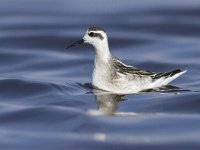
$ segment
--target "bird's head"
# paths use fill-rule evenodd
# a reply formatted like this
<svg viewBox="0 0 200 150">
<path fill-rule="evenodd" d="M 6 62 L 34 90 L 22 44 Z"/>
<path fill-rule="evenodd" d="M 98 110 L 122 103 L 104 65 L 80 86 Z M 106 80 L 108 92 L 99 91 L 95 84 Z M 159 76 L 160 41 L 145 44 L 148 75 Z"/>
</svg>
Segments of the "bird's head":
<svg viewBox="0 0 200 150">
<path fill-rule="evenodd" d="M 85 34 L 82 39 L 74 43 L 67 47 L 69 48 L 83 43 L 87 43 L 92 45 L 96 48 L 100 46 L 104 46 L 102 45 L 107 44 L 107 35 L 105 31 L 101 28 L 99 27 L 93 26 L 89 28 L 88 28 Z"/>
</svg>

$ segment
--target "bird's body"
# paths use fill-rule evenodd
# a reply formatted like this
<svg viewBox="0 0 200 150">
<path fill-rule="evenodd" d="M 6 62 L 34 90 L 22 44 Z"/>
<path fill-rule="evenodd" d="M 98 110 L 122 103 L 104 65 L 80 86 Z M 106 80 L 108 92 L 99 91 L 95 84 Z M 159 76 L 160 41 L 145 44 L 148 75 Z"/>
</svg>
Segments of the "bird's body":
<svg viewBox="0 0 200 150">
<path fill-rule="evenodd" d="M 100 89 L 108 91 L 114 93 L 123 94 L 134 93 L 145 90 L 160 87 L 166 85 L 187 71 L 182 71 L 179 69 L 170 72 L 162 73 L 156 73 L 137 68 L 129 65 L 124 64 L 123 62 L 113 56 L 110 52 L 106 33 L 101 29 L 97 27 L 90 27 L 81 41 L 76 42 L 76 43 L 70 46 L 74 46 L 83 42 L 88 43 L 93 45 L 96 51 L 95 58 L 93 74 L 92 81 L 93 86 L 94 86 Z"/>
<path fill-rule="evenodd" d="M 94 86 L 104 90 L 112 92 L 121 94 L 134 93 L 145 90 L 160 87 L 166 85 L 176 78 L 178 77 L 185 72 L 178 69 L 170 72 L 162 73 L 156 73 L 139 69 L 135 67 L 126 65 L 119 60 L 112 56 L 111 56 L 108 62 L 103 62 L 97 58 L 96 57 L 95 62 L 93 74 L 92 83 Z"/>
</svg>

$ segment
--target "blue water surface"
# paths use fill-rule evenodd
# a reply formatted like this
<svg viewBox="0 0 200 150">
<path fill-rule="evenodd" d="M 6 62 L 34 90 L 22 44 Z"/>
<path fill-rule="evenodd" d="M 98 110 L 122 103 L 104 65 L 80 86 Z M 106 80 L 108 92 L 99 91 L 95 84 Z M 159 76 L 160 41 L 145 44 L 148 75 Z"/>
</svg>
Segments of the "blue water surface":
<svg viewBox="0 0 200 150">
<path fill-rule="evenodd" d="M 170 0 L 166 1 L 160 0 L 151 1 L 147 0 L 94 0 L 0 0 L 0 150 L 41 150 L 45 149 L 52 150 L 64 150 L 68 149 L 91 150 L 145 149 L 160 150 L 176 149 L 187 150 L 200 149 L 200 51 L 200 1 L 194 0 L 186 1 Z M 170 87 L 129 95 L 115 95 L 92 89 L 91 84 L 91 76 L 93 68 L 94 50 L 91 46 L 83 45 L 66 51 L 65 47 L 83 36 L 87 28 L 92 25 L 102 26 L 108 34 L 111 52 L 127 63 L 148 70 L 157 72 L 168 71 L 181 68 L 188 71 L 171 84 L 177 87 Z"/>
</svg>

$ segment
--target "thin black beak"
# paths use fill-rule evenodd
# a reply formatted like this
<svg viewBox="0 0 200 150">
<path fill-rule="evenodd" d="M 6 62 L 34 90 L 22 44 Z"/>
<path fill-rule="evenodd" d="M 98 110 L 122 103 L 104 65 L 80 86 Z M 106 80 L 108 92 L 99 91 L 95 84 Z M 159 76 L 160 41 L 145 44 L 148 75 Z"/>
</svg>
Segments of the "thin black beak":
<svg viewBox="0 0 200 150">
<path fill-rule="evenodd" d="M 83 39 L 80 40 L 68 46 L 66 49 L 70 48 L 74 46 L 79 45 L 85 42 L 84 41 Z"/>
</svg>

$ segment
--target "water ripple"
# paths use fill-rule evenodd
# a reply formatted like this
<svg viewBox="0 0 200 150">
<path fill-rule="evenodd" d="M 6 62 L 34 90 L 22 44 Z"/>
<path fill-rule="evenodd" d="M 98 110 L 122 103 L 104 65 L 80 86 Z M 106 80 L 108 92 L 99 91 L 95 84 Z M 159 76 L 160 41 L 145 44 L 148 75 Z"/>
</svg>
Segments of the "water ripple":
<svg viewBox="0 0 200 150">
<path fill-rule="evenodd" d="M 126 0 L 113 2 L 113 0 L 81 1 L 67 0 L 42 0 L 28 1 L 0 0 L 0 42 L 0 147 L 5 150 L 16 149 L 60 149 L 150 149 L 199 149 L 199 130 L 200 120 L 199 116 L 200 78 L 199 67 L 200 61 L 199 26 L 200 2 L 195 0 L 185 1 L 170 0 L 166 1 L 157 0 L 153 3 L 147 0 L 139 1 Z M 148 70 L 158 72 L 169 71 L 179 67 L 189 71 L 173 82 L 172 86 L 164 87 L 135 94 L 125 95 L 118 95 L 92 88 L 91 79 L 95 52 L 91 46 L 82 45 L 70 50 L 64 49 L 67 45 L 81 38 L 87 27 L 92 25 L 102 26 L 107 32 L 112 53 L 127 63 Z"/>
</svg>

